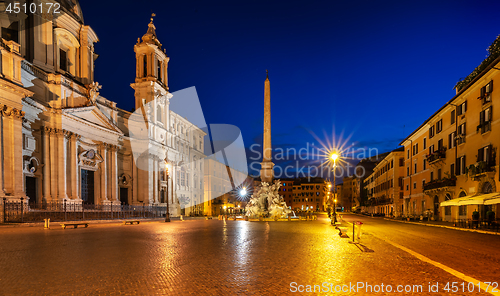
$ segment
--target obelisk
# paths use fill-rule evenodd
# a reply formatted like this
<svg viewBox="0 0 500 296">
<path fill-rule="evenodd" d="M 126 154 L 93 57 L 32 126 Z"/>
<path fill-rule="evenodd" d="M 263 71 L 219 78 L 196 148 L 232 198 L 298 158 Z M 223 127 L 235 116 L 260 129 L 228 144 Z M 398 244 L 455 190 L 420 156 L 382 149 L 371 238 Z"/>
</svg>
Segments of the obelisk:
<svg viewBox="0 0 500 296">
<path fill-rule="evenodd" d="M 273 169 L 274 163 L 272 163 L 272 157 L 271 134 L 271 110 L 270 87 L 270 82 L 268 76 L 268 72 L 266 69 L 266 75 L 264 95 L 264 123 L 263 146 L 263 159 L 261 163 L 261 169 L 260 173 L 261 181 L 262 182 L 272 183 L 273 179 Z"/>
</svg>

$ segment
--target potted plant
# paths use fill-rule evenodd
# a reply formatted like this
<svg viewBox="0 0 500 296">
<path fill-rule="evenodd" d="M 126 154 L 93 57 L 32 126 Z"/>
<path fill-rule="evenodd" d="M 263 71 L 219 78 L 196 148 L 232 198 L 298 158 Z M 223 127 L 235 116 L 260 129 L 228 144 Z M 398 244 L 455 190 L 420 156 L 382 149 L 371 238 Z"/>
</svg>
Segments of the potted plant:
<svg viewBox="0 0 500 296">
<path fill-rule="evenodd" d="M 488 212 L 487 210 L 486 216 L 488 221 L 491 222 L 495 220 L 495 212 L 490 210 Z"/>
</svg>

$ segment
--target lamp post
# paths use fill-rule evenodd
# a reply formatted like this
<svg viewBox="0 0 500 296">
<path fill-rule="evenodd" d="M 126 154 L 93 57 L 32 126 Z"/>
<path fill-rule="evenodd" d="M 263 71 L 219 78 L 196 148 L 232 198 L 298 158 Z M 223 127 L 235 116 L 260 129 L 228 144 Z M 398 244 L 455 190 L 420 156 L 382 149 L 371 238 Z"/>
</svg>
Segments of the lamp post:
<svg viewBox="0 0 500 296">
<path fill-rule="evenodd" d="M 336 215 L 336 175 L 335 171 L 336 165 L 336 160 L 339 158 L 339 154 L 335 152 L 333 152 L 330 156 L 330 158 L 333 162 L 332 173 L 333 171 L 333 176 L 334 198 L 335 202 L 333 214 L 334 218 L 333 220 L 336 224 L 337 220 Z"/>
<path fill-rule="evenodd" d="M 167 207 L 165 219 L 165 222 L 170 222 L 169 202 L 169 169 L 170 165 L 166 157 L 165 159 L 165 172 L 167 184 L 166 191 L 166 197 Z"/>
</svg>

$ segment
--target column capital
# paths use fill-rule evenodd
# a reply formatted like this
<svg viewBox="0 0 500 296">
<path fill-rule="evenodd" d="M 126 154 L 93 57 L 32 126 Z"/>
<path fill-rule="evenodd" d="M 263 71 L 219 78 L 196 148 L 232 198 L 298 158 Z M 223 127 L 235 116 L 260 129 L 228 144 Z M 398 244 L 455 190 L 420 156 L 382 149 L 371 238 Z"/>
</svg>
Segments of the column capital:
<svg viewBox="0 0 500 296">
<path fill-rule="evenodd" d="M 16 119 L 21 119 L 24 117 L 25 113 L 25 112 L 15 108 L 10 107 L 6 105 L 3 105 L 0 110 L 0 114 L 3 116 L 8 117 L 12 117 Z"/>
</svg>

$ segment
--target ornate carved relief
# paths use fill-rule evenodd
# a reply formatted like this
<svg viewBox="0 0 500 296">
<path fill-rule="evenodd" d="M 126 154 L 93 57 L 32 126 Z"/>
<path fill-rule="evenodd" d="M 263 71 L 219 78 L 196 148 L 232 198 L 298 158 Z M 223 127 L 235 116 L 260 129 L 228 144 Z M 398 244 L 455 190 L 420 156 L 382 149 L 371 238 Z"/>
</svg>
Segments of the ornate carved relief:
<svg viewBox="0 0 500 296">
<path fill-rule="evenodd" d="M 25 157 L 23 169 L 23 172 L 25 175 L 33 177 L 38 170 L 40 166 L 40 161 L 35 157 Z"/>
<path fill-rule="evenodd" d="M 24 117 L 25 113 L 26 112 L 16 109 L 17 108 L 12 108 L 6 105 L 4 105 L 1 107 L 0 114 L 3 116 L 7 117 L 11 117 L 11 116 L 17 119 L 21 119 Z"/>
<path fill-rule="evenodd" d="M 122 173 L 119 178 L 119 184 L 122 186 L 127 186 L 131 184 L 131 182 L 133 179 L 130 175 L 126 173 Z"/>
<path fill-rule="evenodd" d="M 95 171 L 98 169 L 98 165 L 103 161 L 103 158 L 93 149 L 89 149 L 79 154 L 79 164 L 82 169 L 90 170 Z"/>
</svg>

